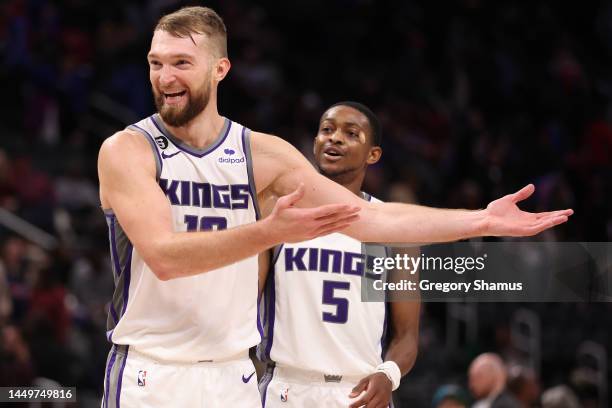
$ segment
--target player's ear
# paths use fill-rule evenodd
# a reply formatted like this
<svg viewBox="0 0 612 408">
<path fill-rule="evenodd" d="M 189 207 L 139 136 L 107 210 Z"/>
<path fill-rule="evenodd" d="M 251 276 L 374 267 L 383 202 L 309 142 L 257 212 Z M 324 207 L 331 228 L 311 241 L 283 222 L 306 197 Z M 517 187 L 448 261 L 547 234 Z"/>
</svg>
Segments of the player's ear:
<svg viewBox="0 0 612 408">
<path fill-rule="evenodd" d="M 372 147 L 371 147 L 367 157 L 366 162 L 369 166 L 370 165 L 377 163 L 380 159 L 382 154 L 382 150 L 380 146 L 374 146 Z"/>
<path fill-rule="evenodd" d="M 224 57 L 217 59 L 214 69 L 213 76 L 216 81 L 219 82 L 225 78 L 225 77 L 228 73 L 231 67 L 231 64 L 228 58 Z"/>
</svg>

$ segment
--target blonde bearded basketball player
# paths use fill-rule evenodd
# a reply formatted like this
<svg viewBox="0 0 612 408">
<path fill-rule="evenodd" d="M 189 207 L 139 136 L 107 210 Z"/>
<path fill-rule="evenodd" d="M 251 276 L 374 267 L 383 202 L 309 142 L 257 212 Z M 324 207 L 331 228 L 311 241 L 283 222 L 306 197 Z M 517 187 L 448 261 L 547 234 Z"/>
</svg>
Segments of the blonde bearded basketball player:
<svg viewBox="0 0 612 408">
<path fill-rule="evenodd" d="M 416 358 L 420 302 L 363 302 L 361 285 L 366 269 L 361 242 L 339 232 L 304 242 L 282 244 L 273 251 L 270 270 L 262 269 L 260 281 L 266 281 L 263 305 L 264 339 L 258 348 L 259 358 L 268 362 L 268 369 L 260 384 L 264 407 L 311 407 L 342 408 L 351 407 L 384 408 L 390 406 L 392 390 L 398 388 L 400 379 L 413 367 Z M 381 126 L 372 111 L 361 103 L 346 101 L 332 106 L 321 115 L 318 133 L 314 141 L 314 161 L 320 173 L 351 191 L 355 196 L 370 202 L 380 202 L 360 190 L 368 167 L 377 163 L 381 156 Z"/>
<path fill-rule="evenodd" d="M 101 146 L 98 161 L 101 203 L 107 218 L 116 286 L 109 312 L 107 337 L 113 345 L 107 362 L 103 406 L 171 406 L 192 407 L 260 406 L 260 402 L 247 351 L 261 340 L 257 325 L 257 254 L 283 242 L 299 242 L 340 230 L 361 241 L 394 242 L 439 242 L 484 235 L 532 235 L 566 221 L 572 210 L 535 214 L 520 211 L 516 204 L 533 193 L 533 185 L 495 201 L 481 211 L 447 210 L 397 204 L 368 203 L 319 174 L 297 150 L 280 138 L 252 131 L 221 116 L 217 110 L 217 88 L 230 69 L 226 46 L 226 29 L 220 17 L 211 9 L 193 6 L 162 17 L 154 31 L 147 62 L 158 112 L 108 138 Z M 257 221 L 257 200 L 277 202 L 269 216 Z"/>
</svg>

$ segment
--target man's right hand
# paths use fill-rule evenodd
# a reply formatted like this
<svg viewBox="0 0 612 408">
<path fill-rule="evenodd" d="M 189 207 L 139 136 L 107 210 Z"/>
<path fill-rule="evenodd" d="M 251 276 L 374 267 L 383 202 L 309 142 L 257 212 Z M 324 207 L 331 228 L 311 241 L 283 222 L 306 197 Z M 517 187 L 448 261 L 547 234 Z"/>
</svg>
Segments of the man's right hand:
<svg viewBox="0 0 612 408">
<path fill-rule="evenodd" d="M 290 243 L 301 242 L 332 233 L 341 231 L 359 219 L 359 206 L 344 204 L 330 204 L 312 208 L 299 208 L 294 205 L 304 196 L 305 186 L 301 184 L 295 191 L 278 199 L 270 215 L 262 221 L 266 223 L 267 227 L 275 242 L 285 242 Z"/>
</svg>

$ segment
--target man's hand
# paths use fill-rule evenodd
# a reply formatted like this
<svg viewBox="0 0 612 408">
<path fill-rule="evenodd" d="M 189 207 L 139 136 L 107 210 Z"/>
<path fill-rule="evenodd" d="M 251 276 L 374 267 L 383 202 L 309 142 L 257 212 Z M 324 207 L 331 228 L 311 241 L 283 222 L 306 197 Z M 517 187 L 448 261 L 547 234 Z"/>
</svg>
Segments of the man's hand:
<svg viewBox="0 0 612 408">
<path fill-rule="evenodd" d="M 278 199 L 270 215 L 264 221 L 273 237 L 274 242 L 283 242 L 292 243 L 306 241 L 321 236 L 340 231 L 359 219 L 358 211 L 361 207 L 345 204 L 332 204 L 311 208 L 299 208 L 294 205 L 304 196 L 305 186 L 301 184 L 295 191 Z"/>
<path fill-rule="evenodd" d="M 490 203 L 484 211 L 485 215 L 484 231 L 481 235 L 488 236 L 530 236 L 535 235 L 547 229 L 566 222 L 573 213 L 572 209 L 538 213 L 531 213 L 523 211 L 518 208 L 517 203 L 528 198 L 536 190 L 532 183 L 517 192 L 512 194 L 507 195 Z"/>
<path fill-rule="evenodd" d="M 362 379 L 353 389 L 348 398 L 353 398 L 360 397 L 350 404 L 349 408 L 357 408 L 365 406 L 367 408 L 387 408 L 391 400 L 392 388 L 392 384 L 388 377 L 383 372 L 377 372 Z"/>
</svg>

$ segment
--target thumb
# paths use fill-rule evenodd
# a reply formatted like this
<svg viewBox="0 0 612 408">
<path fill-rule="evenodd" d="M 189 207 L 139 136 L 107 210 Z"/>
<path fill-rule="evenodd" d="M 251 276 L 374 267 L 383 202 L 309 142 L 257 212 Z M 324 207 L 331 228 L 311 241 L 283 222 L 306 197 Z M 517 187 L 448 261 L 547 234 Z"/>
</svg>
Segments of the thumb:
<svg viewBox="0 0 612 408">
<path fill-rule="evenodd" d="M 304 184 L 300 183 L 297 189 L 290 193 L 282 197 L 278 201 L 279 205 L 283 208 L 287 208 L 292 206 L 300 200 L 304 195 L 305 191 Z"/>
<path fill-rule="evenodd" d="M 350 395 L 349 393 L 349 398 L 354 398 L 360 395 L 367 387 L 369 380 L 367 376 L 366 378 L 364 378 L 352 389 Z"/>
<path fill-rule="evenodd" d="M 528 184 L 528 185 L 524 187 L 520 190 L 512 195 L 512 201 L 515 203 L 524 200 L 532 195 L 535 190 L 535 188 L 533 184 Z"/>
</svg>

